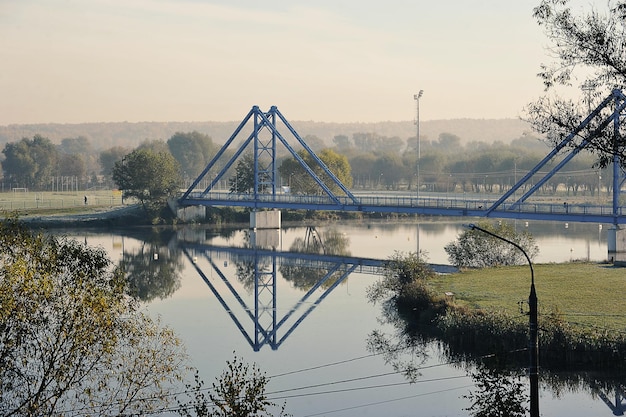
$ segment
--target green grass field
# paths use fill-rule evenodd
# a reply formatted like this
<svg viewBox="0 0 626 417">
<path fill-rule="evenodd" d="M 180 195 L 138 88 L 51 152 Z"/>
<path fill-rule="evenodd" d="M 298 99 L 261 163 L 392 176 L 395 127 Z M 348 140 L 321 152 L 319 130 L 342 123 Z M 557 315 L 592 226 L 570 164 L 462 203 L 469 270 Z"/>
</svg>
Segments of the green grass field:
<svg viewBox="0 0 626 417">
<path fill-rule="evenodd" d="M 542 264 L 534 265 L 535 279 L 540 315 L 558 311 L 566 321 L 570 324 L 626 332 L 626 269 L 614 267 L 608 264 L 580 263 L 567 263 L 565 264 Z M 504 312 L 508 314 L 521 316 L 518 302 L 523 301 L 524 312 L 528 310 L 527 303 L 531 281 L 530 268 L 526 266 L 507 267 L 465 271 L 456 274 L 439 276 L 430 281 L 431 288 L 437 293 L 453 292 L 457 303 L 463 304 L 473 308 L 492 309 Z"/>
<path fill-rule="evenodd" d="M 114 207 L 122 206 L 121 192 L 114 190 L 93 190 L 69 192 L 35 192 L 23 191 L 8 191 L 0 193 L 0 210 L 7 211 L 16 211 L 19 213 L 26 211 L 30 213 L 45 214 L 70 214 L 84 212 L 99 208 Z M 87 198 L 87 204 L 85 204 L 85 195 Z"/>
</svg>

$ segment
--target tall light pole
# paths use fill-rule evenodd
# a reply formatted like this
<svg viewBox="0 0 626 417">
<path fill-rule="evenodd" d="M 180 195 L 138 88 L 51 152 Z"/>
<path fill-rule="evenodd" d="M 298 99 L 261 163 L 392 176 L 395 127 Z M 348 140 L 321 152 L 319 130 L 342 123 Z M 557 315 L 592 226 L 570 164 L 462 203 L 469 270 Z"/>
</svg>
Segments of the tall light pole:
<svg viewBox="0 0 626 417">
<path fill-rule="evenodd" d="M 529 299 L 528 299 L 530 311 L 529 312 L 529 343 L 530 359 L 529 372 L 530 394 L 530 417 L 539 417 L 539 402 L 538 379 L 538 356 L 539 352 L 538 341 L 538 302 L 535 289 L 534 280 L 534 272 L 532 263 L 529 257 L 523 248 L 516 243 L 473 224 L 469 224 L 468 227 L 473 230 L 477 230 L 498 239 L 506 242 L 514 246 L 522 252 L 526 258 L 530 267 L 531 277 L 531 283 Z"/>
<path fill-rule="evenodd" d="M 417 196 L 419 199 L 419 168 L 421 156 L 421 151 L 420 128 L 420 110 L 419 103 L 424 91 L 423 90 L 419 90 L 418 94 L 414 94 L 414 99 L 416 102 L 416 118 L 415 122 L 416 126 L 417 151 L 417 160 L 416 164 L 417 174 L 417 183 L 416 187 L 417 191 Z"/>
<path fill-rule="evenodd" d="M 414 99 L 416 102 L 416 122 L 415 120 L 416 128 L 417 147 L 418 157 L 418 161 L 421 156 L 420 141 L 420 115 L 419 102 L 424 92 L 424 90 L 419 90 L 418 94 L 414 94 Z"/>
<path fill-rule="evenodd" d="M 581 88 L 586 95 L 586 99 L 588 107 L 588 114 L 591 114 L 591 97 L 593 92 L 596 88 L 596 86 L 594 82 L 590 80 L 586 80 L 582 85 Z"/>
<path fill-rule="evenodd" d="M 418 94 L 414 94 L 414 99 L 416 102 L 416 118 L 415 122 L 416 126 L 417 151 L 416 166 L 416 189 L 417 205 L 419 205 L 420 171 L 421 147 L 420 132 L 420 128 L 419 101 L 423 94 L 424 90 L 419 90 Z M 420 235 L 419 216 L 418 214 L 417 221 L 416 248 L 417 252 L 417 256 L 420 257 Z"/>
</svg>

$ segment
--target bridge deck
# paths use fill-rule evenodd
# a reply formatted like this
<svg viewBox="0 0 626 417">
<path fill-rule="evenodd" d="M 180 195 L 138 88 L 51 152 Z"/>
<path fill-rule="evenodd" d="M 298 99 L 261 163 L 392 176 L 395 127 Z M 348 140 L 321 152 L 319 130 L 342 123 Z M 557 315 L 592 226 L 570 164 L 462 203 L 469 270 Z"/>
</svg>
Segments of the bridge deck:
<svg viewBox="0 0 626 417">
<path fill-rule="evenodd" d="M 554 203 L 547 202 L 503 203 L 495 210 L 488 212 L 488 208 L 497 200 L 485 199 L 464 199 L 430 196 L 424 197 L 393 195 L 395 196 L 356 196 L 355 199 L 337 196 L 336 201 L 326 196 L 320 196 L 281 194 L 241 194 L 225 192 L 212 192 L 205 194 L 198 192 L 191 192 L 188 197 L 180 202 L 181 206 L 224 206 L 245 207 L 257 209 L 285 209 L 345 211 L 416 214 L 458 217 L 482 217 L 536 220 L 551 220 L 569 222 L 583 222 L 617 224 L 626 224 L 623 208 L 619 206 L 619 211 L 615 216 L 612 207 L 607 205 Z"/>
</svg>

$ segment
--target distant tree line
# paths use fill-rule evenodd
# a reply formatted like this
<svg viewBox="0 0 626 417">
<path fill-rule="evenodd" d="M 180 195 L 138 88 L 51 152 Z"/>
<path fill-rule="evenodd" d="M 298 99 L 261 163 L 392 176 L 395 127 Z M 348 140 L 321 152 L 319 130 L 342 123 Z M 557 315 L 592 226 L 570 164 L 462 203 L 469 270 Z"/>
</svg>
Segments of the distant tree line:
<svg viewBox="0 0 626 417">
<path fill-rule="evenodd" d="M 352 139 L 344 135 L 337 136 L 333 139 L 335 150 L 347 156 L 350 164 L 354 189 L 415 190 L 417 186 L 419 164 L 419 186 L 421 190 L 438 192 L 495 193 L 504 193 L 541 161 L 551 149 L 538 138 L 526 135 L 513 140 L 509 146 L 499 141 L 489 144 L 482 142 L 471 142 L 464 146 L 458 136 L 443 132 L 435 141 L 420 137 L 420 157 L 418 161 L 417 141 L 415 136 L 403 142 L 400 138 L 363 134 L 353 135 Z M 593 155 L 582 152 L 545 184 L 540 191 L 546 194 L 554 194 L 559 189 L 570 195 L 596 195 L 599 189 L 611 189 L 611 179 L 609 173 L 594 167 L 595 160 Z"/>
<path fill-rule="evenodd" d="M 36 134 L 32 139 L 24 138 L 19 141 L 7 143 L 2 151 L 4 157 L 2 161 L 3 182 L 6 189 L 19 187 L 31 189 L 35 191 L 75 189 L 83 190 L 95 187 L 115 187 L 112 178 L 114 166 L 134 149 L 118 146 L 97 152 L 90 140 L 85 137 L 63 139 L 59 145 L 55 145 L 48 139 Z M 164 152 L 174 157 L 184 170 L 180 175 L 193 176 L 199 173 L 218 149 L 209 136 L 195 132 L 177 133 L 165 142 L 160 140 L 145 141 L 135 149 L 148 149 L 153 152 Z"/>
<path fill-rule="evenodd" d="M 419 164 L 419 185 L 421 190 L 438 192 L 503 193 L 540 161 L 550 148 L 537 137 L 523 136 L 506 145 L 502 142 L 473 142 L 462 146 L 461 137 L 443 132 L 435 141 L 425 137 L 420 138 L 420 157 L 418 162 L 416 137 L 405 139 L 362 132 L 351 135 L 336 135 L 332 140 L 334 146 L 328 149 L 323 140 L 311 134 L 303 138 L 346 187 L 358 190 L 416 190 Z M 82 137 L 63 139 L 58 146 L 40 135 L 6 144 L 2 152 L 3 189 L 26 188 L 37 191 L 52 190 L 85 190 L 96 187 L 109 188 L 122 187 L 113 180 L 114 167 L 134 151 L 143 149 L 155 154 L 164 153 L 176 161 L 176 184 L 178 188 L 187 188 L 214 157 L 219 148 L 208 135 L 195 132 L 178 132 L 167 140 L 146 140 L 134 149 L 117 146 L 97 152 L 88 138 Z M 559 189 L 570 195 L 596 195 L 599 189 L 611 190 L 611 179 L 609 173 L 593 168 L 595 160 L 592 155 L 583 152 L 567 164 L 565 168 L 544 185 L 541 192 L 552 195 Z M 319 193 L 319 188 L 297 161 L 286 149 L 279 149 L 277 160 L 280 184 L 303 194 Z M 240 192 L 250 192 L 253 186 L 251 165 L 254 159 L 248 151 L 220 180 L 219 185 L 224 189 Z M 228 150 L 206 176 L 204 185 L 216 177 L 235 150 Z M 328 183 L 321 170 L 301 146 L 294 146 L 300 155 L 335 192 L 337 187 Z"/>
</svg>

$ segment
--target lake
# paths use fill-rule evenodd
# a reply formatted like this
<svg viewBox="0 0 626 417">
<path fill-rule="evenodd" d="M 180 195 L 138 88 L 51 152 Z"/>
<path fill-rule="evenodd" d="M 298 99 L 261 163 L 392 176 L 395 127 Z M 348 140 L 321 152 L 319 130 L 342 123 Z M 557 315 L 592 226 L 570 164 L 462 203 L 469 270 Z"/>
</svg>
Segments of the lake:
<svg viewBox="0 0 626 417">
<path fill-rule="evenodd" d="M 447 255 L 443 248 L 464 230 L 463 221 L 435 220 L 401 222 L 392 220 L 342 222 L 326 224 L 310 229 L 303 227 L 287 227 L 264 236 L 250 236 L 249 230 L 188 228 L 176 231 L 166 229 L 158 232 L 142 229 L 103 233 L 90 230 L 65 232 L 92 245 L 103 247 L 115 262 L 123 260 L 137 273 L 131 280 L 146 301 L 148 311 L 175 330 L 187 347 L 192 363 L 209 386 L 235 355 L 259 366 L 270 378 L 268 389 L 271 398 L 279 403 L 286 402 L 286 411 L 296 416 L 415 416 L 468 416 L 469 399 L 464 398 L 473 388 L 473 381 L 461 365 L 448 362 L 435 345 L 427 346 L 424 352 L 408 353 L 402 358 L 419 366 L 420 375 L 413 384 L 393 369 L 381 355 L 374 355 L 367 347 L 373 331 L 385 332 L 394 341 L 394 327 L 380 322 L 382 307 L 367 302 L 367 288 L 379 279 L 375 268 L 356 264 L 354 257 L 385 260 L 396 251 L 415 252 L 418 247 L 432 264 L 448 264 Z M 515 228 L 532 232 L 540 249 L 536 263 L 582 260 L 601 261 L 607 258 L 606 233 L 610 225 L 568 224 L 549 222 L 516 222 Z M 623 392 L 607 389 L 594 392 L 568 387 L 555 392 L 543 384 L 540 393 L 541 415 L 591 416 L 613 415 L 626 405 Z M 321 260 L 302 259 L 288 254 L 276 256 L 264 251 L 247 251 L 251 240 L 270 241 L 280 253 L 307 247 L 321 248 L 329 256 Z M 351 259 L 354 265 L 338 264 L 336 255 Z M 537 288 L 541 286 L 541 277 L 536 277 Z"/>
</svg>

